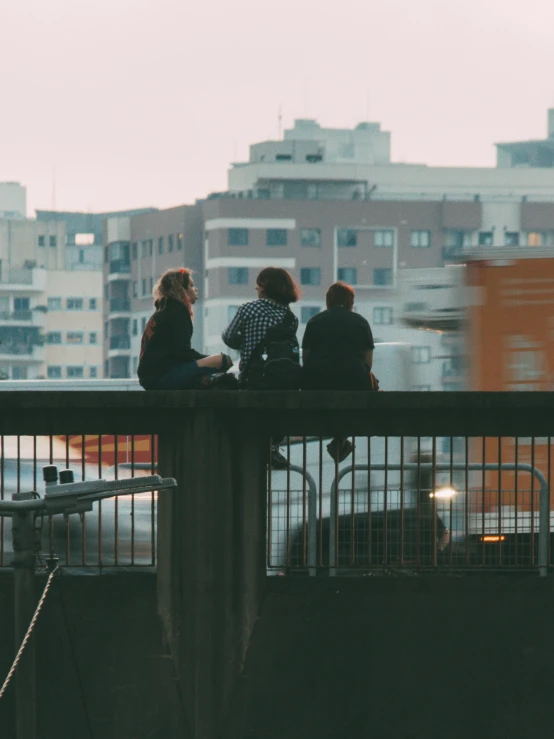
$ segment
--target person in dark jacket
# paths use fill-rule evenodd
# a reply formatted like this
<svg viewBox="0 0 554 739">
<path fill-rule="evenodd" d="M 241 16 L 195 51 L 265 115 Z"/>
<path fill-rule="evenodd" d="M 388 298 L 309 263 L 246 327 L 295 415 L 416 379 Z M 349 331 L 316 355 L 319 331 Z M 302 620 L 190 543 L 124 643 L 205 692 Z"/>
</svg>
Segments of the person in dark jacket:
<svg viewBox="0 0 554 739">
<path fill-rule="evenodd" d="M 337 282 L 330 286 L 326 294 L 326 310 L 312 317 L 307 323 L 302 343 L 302 390 L 374 390 L 370 373 L 373 360 L 374 343 L 371 329 L 367 320 L 353 311 L 355 293 L 352 287 L 342 282 Z M 348 439 L 336 437 L 327 447 L 327 451 L 336 462 L 341 462 L 349 456 L 353 448 L 352 444 Z"/>
<path fill-rule="evenodd" d="M 155 311 L 148 321 L 143 334 L 138 369 L 139 383 L 147 390 L 173 390 L 211 387 L 215 385 L 229 387 L 236 385 L 236 379 L 226 373 L 233 363 L 230 357 L 224 353 L 207 357 L 191 348 L 191 341 L 193 330 L 193 307 L 198 297 L 198 289 L 195 284 L 190 270 L 185 268 L 167 270 L 158 281 L 154 289 Z"/>
</svg>

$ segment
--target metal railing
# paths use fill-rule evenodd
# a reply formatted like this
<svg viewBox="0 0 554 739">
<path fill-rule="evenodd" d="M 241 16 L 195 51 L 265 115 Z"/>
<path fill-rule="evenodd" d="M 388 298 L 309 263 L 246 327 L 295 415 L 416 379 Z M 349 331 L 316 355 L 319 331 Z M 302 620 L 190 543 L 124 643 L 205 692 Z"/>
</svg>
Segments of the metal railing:
<svg viewBox="0 0 554 739">
<path fill-rule="evenodd" d="M 116 297 L 110 299 L 110 312 L 116 312 L 120 311 L 125 312 L 129 312 L 131 308 L 131 302 L 129 298 L 125 297 Z"/>
<path fill-rule="evenodd" d="M 13 493 L 35 491 L 43 497 L 42 467 L 51 464 L 73 471 L 75 481 L 120 480 L 156 474 L 157 437 L 145 435 L 137 436 L 77 435 L 76 436 L 16 437 L 0 436 L 0 501 L 10 500 Z M 157 493 L 137 493 L 121 499 L 112 498 L 99 502 L 92 511 L 68 516 L 47 514 L 41 519 L 37 537 L 37 549 L 44 555 L 56 554 L 63 566 L 101 568 L 123 566 L 152 566 L 156 564 L 156 531 Z M 10 525 L 0 518 L 0 567 L 10 565 L 12 546 Z"/>
<path fill-rule="evenodd" d="M 422 451 L 422 439 L 375 438 L 355 439 L 352 455 L 340 464 L 323 454 L 323 439 L 286 444 L 286 456 L 290 466 L 288 471 L 270 469 L 268 476 L 268 569 L 278 571 L 306 570 L 311 575 L 323 570 L 332 575 L 342 572 L 418 569 L 457 570 L 532 570 L 544 577 L 552 563 L 550 557 L 553 516 L 550 507 L 550 439 L 529 440 L 522 455 L 516 438 L 510 461 L 503 439 L 458 439 L 458 452 L 437 454 L 437 438 L 430 439 L 430 451 Z M 305 478 L 301 486 L 291 483 L 291 471 Z"/>
</svg>

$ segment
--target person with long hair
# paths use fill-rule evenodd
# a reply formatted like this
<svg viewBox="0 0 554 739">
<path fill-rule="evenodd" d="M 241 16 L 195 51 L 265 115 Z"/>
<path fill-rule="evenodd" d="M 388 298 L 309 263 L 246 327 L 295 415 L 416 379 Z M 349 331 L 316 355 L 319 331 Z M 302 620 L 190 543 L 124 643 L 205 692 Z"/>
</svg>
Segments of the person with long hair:
<svg viewBox="0 0 554 739">
<path fill-rule="evenodd" d="M 286 326 L 288 331 L 292 334 L 297 345 L 295 336 L 298 328 L 298 320 L 288 306 L 298 300 L 301 294 L 298 286 L 287 270 L 275 267 L 267 267 L 258 274 L 256 281 L 257 299 L 243 304 L 238 310 L 232 321 L 222 334 L 223 342 L 231 348 L 240 351 L 239 374 L 240 387 L 247 389 L 258 389 L 256 366 L 263 351 L 264 343 L 270 331 L 279 326 Z M 287 459 L 279 452 L 279 440 L 272 447 L 272 465 L 274 469 L 282 469 L 288 466 Z"/>
<path fill-rule="evenodd" d="M 191 348 L 193 328 L 194 305 L 198 297 L 198 289 L 194 283 L 191 270 L 184 268 L 167 270 L 156 283 L 153 294 L 155 309 L 146 326 L 142 338 L 138 370 L 139 383 L 147 390 L 171 390 L 236 386 L 236 379 L 231 375 L 226 374 L 233 364 L 231 358 L 224 353 L 207 357 Z"/>
<path fill-rule="evenodd" d="M 302 344 L 303 365 L 302 370 L 302 390 L 373 390 L 371 370 L 373 361 L 374 341 L 369 323 L 364 317 L 353 311 L 355 292 L 350 285 L 339 281 L 330 286 L 326 294 L 326 310 L 312 317 L 307 323 Z M 341 462 L 352 452 L 353 446 L 349 439 L 336 437 L 327 447 L 327 451 L 336 462 Z"/>
</svg>

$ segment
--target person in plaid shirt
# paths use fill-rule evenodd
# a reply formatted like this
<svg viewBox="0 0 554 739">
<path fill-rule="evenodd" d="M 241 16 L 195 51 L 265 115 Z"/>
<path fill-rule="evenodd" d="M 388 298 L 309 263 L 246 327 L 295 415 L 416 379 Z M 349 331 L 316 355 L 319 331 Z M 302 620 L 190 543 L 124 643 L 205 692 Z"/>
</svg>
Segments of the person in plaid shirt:
<svg viewBox="0 0 554 739">
<path fill-rule="evenodd" d="M 258 298 L 241 306 L 230 324 L 222 333 L 223 342 L 229 347 L 240 351 L 239 374 L 240 385 L 244 388 L 248 386 L 250 364 L 256 348 L 266 337 L 270 329 L 282 323 L 290 310 L 289 305 L 300 298 L 300 290 L 292 277 L 285 269 L 274 267 L 267 267 L 259 273 L 256 280 L 256 290 Z M 287 460 L 279 451 L 278 444 L 274 444 L 271 463 L 275 469 L 287 467 Z M 296 332 L 299 320 L 293 316 L 292 329 Z"/>
</svg>

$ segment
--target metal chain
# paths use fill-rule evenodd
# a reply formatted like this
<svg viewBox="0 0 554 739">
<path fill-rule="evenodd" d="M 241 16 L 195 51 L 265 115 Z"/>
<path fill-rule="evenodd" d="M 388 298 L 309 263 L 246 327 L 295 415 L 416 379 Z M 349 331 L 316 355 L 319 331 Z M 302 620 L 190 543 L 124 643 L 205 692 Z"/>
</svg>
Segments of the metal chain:
<svg viewBox="0 0 554 739">
<path fill-rule="evenodd" d="M 58 568 L 57 565 L 50 573 L 45 587 L 27 631 L 20 647 L 10 670 L 0 690 L 0 699 L 1 699 L 8 686 L 20 660 L 26 646 L 32 634 L 35 625 L 45 600 L 54 576 Z"/>
</svg>

